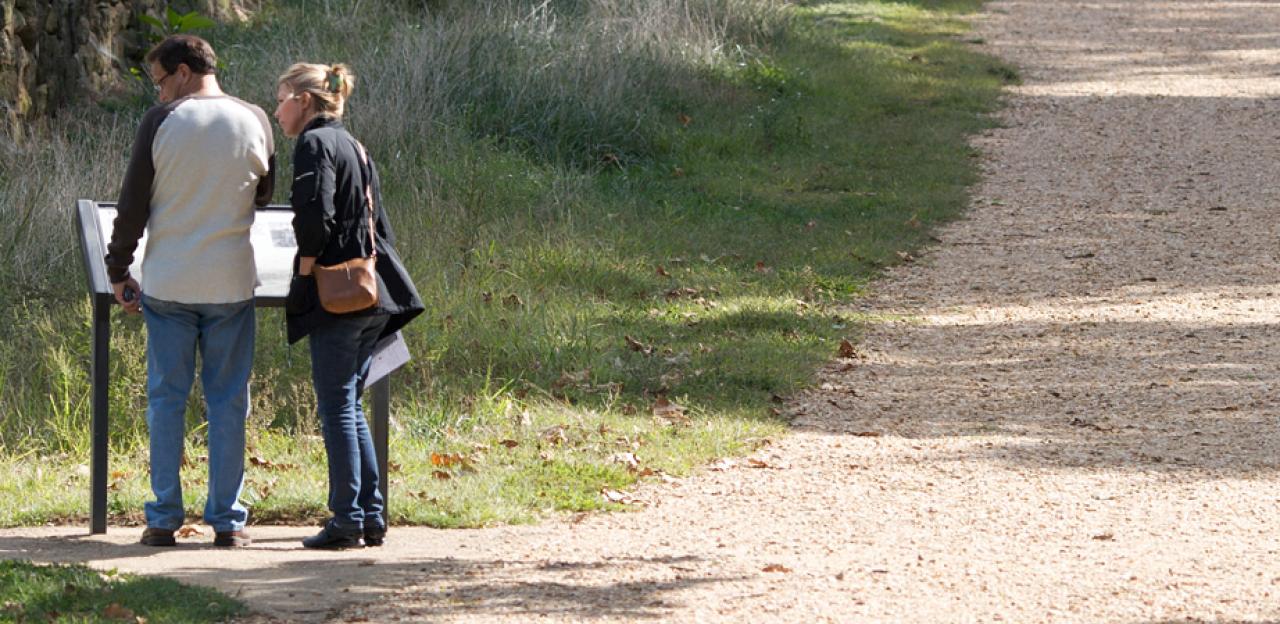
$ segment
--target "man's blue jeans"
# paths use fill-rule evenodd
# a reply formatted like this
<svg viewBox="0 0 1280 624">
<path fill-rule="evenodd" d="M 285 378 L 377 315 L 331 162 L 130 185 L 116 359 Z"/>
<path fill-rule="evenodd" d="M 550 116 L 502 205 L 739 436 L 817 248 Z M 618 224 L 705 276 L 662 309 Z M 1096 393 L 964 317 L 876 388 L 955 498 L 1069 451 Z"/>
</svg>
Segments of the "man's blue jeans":
<svg viewBox="0 0 1280 624">
<path fill-rule="evenodd" d="M 255 313 L 253 300 L 226 304 L 186 304 L 160 300 L 143 295 L 142 306 L 147 329 L 148 389 L 147 421 L 149 429 L 152 490 L 157 500 L 144 504 L 148 527 L 176 530 L 185 521 L 180 473 L 184 449 L 186 404 L 194 379 L 197 349 L 201 358 L 201 379 L 207 404 L 209 473 L 204 519 L 217 532 L 243 530 L 249 512 L 239 501 L 244 478 L 245 421 L 249 410 L 249 383 L 254 349 Z"/>
<path fill-rule="evenodd" d="M 313 382 L 317 398 L 317 406 L 328 458 L 329 484 L 329 508 L 334 514 L 331 523 L 339 529 L 350 530 L 385 526 L 376 455 L 361 401 L 375 343 L 388 318 L 380 315 L 336 318 L 313 330 L 310 337 Z"/>
</svg>

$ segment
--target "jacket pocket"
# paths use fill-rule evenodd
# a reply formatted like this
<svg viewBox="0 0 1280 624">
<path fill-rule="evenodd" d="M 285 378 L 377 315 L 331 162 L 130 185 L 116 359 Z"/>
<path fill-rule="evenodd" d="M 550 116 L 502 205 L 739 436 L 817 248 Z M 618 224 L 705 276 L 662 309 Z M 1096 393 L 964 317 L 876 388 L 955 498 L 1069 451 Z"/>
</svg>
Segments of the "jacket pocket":
<svg viewBox="0 0 1280 624">
<path fill-rule="evenodd" d="M 314 275 L 294 275 L 285 302 L 285 312 L 289 315 L 301 315 L 309 313 L 318 305 L 318 296 Z"/>
</svg>

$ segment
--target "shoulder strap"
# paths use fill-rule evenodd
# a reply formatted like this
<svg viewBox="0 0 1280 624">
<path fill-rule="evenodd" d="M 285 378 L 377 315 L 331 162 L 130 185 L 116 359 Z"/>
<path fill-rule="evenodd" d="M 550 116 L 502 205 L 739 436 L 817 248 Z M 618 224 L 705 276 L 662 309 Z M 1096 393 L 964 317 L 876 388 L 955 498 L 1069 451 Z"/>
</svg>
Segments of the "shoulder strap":
<svg viewBox="0 0 1280 624">
<path fill-rule="evenodd" d="M 368 173 L 365 186 L 365 195 L 368 217 L 369 234 L 371 247 L 371 257 L 377 257 L 375 235 L 374 208 L 371 186 L 373 174 L 373 170 L 369 163 L 367 153 L 363 145 L 357 140 L 353 139 L 362 162 L 365 166 Z"/>
</svg>

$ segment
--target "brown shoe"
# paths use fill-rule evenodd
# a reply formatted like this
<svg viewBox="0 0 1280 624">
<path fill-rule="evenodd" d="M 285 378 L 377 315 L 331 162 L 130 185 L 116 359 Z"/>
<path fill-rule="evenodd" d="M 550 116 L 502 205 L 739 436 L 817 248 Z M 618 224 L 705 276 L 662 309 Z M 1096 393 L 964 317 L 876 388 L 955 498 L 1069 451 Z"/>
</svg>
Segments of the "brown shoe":
<svg viewBox="0 0 1280 624">
<path fill-rule="evenodd" d="M 176 546 L 176 541 L 173 530 L 159 528 L 149 527 L 144 530 L 140 540 L 140 544 L 151 546 Z"/>
<path fill-rule="evenodd" d="M 214 542 L 214 546 L 237 548 L 251 545 L 252 541 L 247 532 L 243 530 L 235 531 L 216 532 Z"/>
</svg>

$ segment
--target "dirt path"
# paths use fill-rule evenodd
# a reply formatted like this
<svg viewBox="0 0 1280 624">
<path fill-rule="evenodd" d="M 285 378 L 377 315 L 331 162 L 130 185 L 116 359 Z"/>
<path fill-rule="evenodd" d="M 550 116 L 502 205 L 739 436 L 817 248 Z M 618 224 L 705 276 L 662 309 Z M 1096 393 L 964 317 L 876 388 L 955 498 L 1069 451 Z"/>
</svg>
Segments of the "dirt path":
<svg viewBox="0 0 1280 624">
<path fill-rule="evenodd" d="M 647 491 L 654 505 L 638 512 L 475 531 L 395 530 L 392 548 L 330 555 L 295 548 L 306 528 L 257 528 L 258 548 L 232 554 L 201 547 L 158 552 L 131 545 L 136 529 L 88 539 L 72 528 L 0 531 L 0 555 L 84 561 L 215 585 L 286 621 L 562 621 L 1103 622 L 1280 621 L 1280 436 L 1275 423 L 1280 294 L 1274 178 L 1280 157 L 1280 4 L 1272 2 L 1080 1 L 993 2 L 977 26 L 989 49 L 1022 67 L 1025 84 L 1013 90 L 1002 128 L 980 139 L 986 173 L 968 219 L 938 233 L 942 242 L 918 261 L 891 272 L 865 311 L 890 319 L 869 326 L 858 359 L 832 364 L 819 389 L 795 399 L 797 432 L 757 455 L 769 468 L 739 465 Z"/>
</svg>

